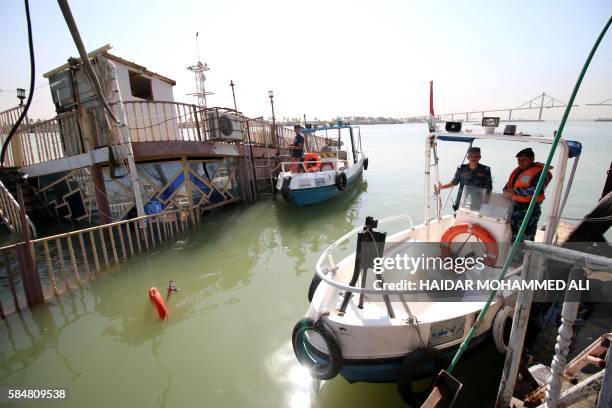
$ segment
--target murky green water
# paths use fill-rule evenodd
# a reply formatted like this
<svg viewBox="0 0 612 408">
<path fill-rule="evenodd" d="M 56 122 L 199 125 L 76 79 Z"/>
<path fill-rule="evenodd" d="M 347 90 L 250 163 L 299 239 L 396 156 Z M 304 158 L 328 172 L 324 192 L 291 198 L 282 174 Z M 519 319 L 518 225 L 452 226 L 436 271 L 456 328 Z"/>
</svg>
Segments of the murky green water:
<svg viewBox="0 0 612 408">
<path fill-rule="evenodd" d="M 420 125 L 364 126 L 364 145 L 371 161 L 362 184 L 336 200 L 315 207 L 295 208 L 279 201 L 275 207 L 270 200 L 234 207 L 209 215 L 201 225 L 166 248 L 125 263 L 90 284 L 43 306 L 14 315 L 0 323 L 0 386 L 30 387 L 63 386 L 69 388 L 69 401 L 52 406 L 91 407 L 141 407 L 244 406 L 265 407 L 308 406 L 308 378 L 294 358 L 290 342 L 291 330 L 307 309 L 306 292 L 319 253 L 343 233 L 362 223 L 366 215 L 383 217 L 405 213 L 414 213 L 415 223 L 422 220 L 424 127 Z M 581 140 L 585 150 L 565 216 L 581 217 L 599 198 L 612 151 L 612 123 L 574 122 L 566 127 L 566 138 Z M 455 373 L 465 384 L 459 405 L 467 407 L 482 406 L 494 397 L 503 360 L 489 342 L 464 359 Z M 349 384 L 339 377 L 325 384 L 320 395 L 323 407 L 403 406 L 392 385 Z M 523 144 L 502 145 L 482 142 L 483 162 L 493 167 L 495 188 L 500 189 L 514 164 L 514 154 Z M 170 318 L 165 322 L 159 322 L 146 294 L 149 287 L 163 288 L 173 279 L 181 290 L 169 300 Z M 442 179 L 449 181 L 466 145 L 450 142 L 440 146 Z M 557 123 L 519 123 L 519 130 L 551 133 Z M 544 160 L 544 149 L 535 149 L 539 159 Z"/>
</svg>

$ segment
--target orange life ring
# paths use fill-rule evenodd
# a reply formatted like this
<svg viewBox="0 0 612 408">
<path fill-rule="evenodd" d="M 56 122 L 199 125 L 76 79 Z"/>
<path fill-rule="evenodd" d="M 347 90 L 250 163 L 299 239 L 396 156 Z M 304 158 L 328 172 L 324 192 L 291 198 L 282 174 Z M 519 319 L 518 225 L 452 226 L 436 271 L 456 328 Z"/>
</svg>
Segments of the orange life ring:
<svg viewBox="0 0 612 408">
<path fill-rule="evenodd" d="M 165 320 L 168 315 L 168 311 L 164 301 L 160 293 L 157 288 L 153 287 L 149 289 L 149 295 L 150 299 L 155 306 L 160 319 Z"/>
<path fill-rule="evenodd" d="M 315 153 L 307 153 L 304 157 L 303 162 L 304 160 L 304 165 L 307 171 L 310 172 L 314 172 L 320 169 L 321 165 L 321 163 L 319 155 Z"/>
<path fill-rule="evenodd" d="M 441 254 L 443 258 L 450 257 L 452 256 L 450 245 L 455 237 L 461 234 L 471 234 L 484 243 L 486 251 L 486 256 L 483 263 L 489 266 L 493 266 L 496 264 L 499 252 L 498 244 L 495 239 L 488 230 L 478 225 L 467 223 L 461 223 L 450 227 L 442 236 L 440 241 L 441 245 Z"/>
</svg>

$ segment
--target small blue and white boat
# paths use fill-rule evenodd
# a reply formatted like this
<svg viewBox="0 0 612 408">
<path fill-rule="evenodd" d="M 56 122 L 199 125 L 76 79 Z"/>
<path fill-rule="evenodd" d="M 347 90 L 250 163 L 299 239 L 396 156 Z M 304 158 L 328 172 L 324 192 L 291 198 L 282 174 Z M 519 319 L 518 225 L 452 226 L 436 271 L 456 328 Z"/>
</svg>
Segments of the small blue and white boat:
<svg viewBox="0 0 612 408">
<path fill-rule="evenodd" d="M 360 127 L 346 124 L 339 122 L 333 126 L 316 127 L 308 128 L 301 130 L 305 137 L 305 150 L 309 151 L 300 162 L 283 162 L 276 186 L 285 200 L 299 206 L 321 203 L 343 193 L 360 179 L 364 170 L 368 169 L 368 158 L 362 153 Z M 345 145 L 342 138 L 350 137 L 350 151 L 343 150 L 341 146 Z M 328 136 L 330 132 L 337 132 L 337 136 L 333 137 Z"/>
</svg>

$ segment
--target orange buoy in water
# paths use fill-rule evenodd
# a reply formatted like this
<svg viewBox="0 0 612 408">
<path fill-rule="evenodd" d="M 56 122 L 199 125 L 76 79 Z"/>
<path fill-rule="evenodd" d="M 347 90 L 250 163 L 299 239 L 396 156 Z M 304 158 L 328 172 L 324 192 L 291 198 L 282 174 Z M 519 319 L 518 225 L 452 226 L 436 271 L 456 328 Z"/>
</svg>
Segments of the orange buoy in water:
<svg viewBox="0 0 612 408">
<path fill-rule="evenodd" d="M 160 319 L 165 320 L 168 315 L 168 311 L 164 301 L 160 293 L 157 288 L 153 287 L 149 289 L 149 295 L 150 299 L 155 306 Z"/>
</svg>

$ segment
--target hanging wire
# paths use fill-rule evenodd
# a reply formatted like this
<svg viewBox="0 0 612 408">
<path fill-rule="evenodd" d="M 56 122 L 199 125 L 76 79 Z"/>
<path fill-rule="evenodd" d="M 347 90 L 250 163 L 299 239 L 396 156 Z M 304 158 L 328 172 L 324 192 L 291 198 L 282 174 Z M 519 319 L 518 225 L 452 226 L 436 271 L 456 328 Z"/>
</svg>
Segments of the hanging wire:
<svg viewBox="0 0 612 408">
<path fill-rule="evenodd" d="M 35 59 L 33 42 L 32 29 L 29 7 L 29 0 L 24 0 L 25 9 L 27 26 L 30 66 L 30 86 L 27 101 L 18 119 L 11 129 L 2 147 L 0 155 L 0 166 L 4 166 L 4 161 L 7 149 L 11 140 L 16 133 L 23 120 L 26 116 L 33 98 L 35 86 Z"/>
</svg>

